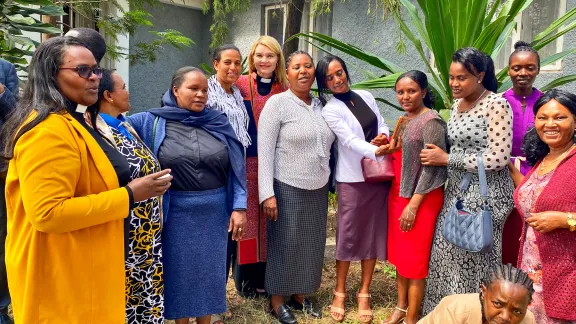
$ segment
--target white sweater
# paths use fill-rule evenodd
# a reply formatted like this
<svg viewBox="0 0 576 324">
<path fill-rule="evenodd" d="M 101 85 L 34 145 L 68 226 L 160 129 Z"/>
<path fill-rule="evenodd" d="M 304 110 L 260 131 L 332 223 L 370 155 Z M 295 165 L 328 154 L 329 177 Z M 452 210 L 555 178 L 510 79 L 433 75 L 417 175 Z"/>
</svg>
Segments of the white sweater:
<svg viewBox="0 0 576 324">
<path fill-rule="evenodd" d="M 328 181 L 330 171 L 329 167 L 330 149 L 335 137 L 322 117 L 322 106 L 318 98 L 313 98 L 311 107 L 307 105 L 289 90 L 282 93 L 274 95 L 268 99 L 259 118 L 258 131 L 258 178 L 260 203 L 275 195 L 273 187 L 274 179 L 299 189 L 314 190 L 323 187 Z"/>
<path fill-rule="evenodd" d="M 344 102 L 333 97 L 322 110 L 322 115 L 328 125 L 337 137 L 338 141 L 337 147 L 338 151 L 338 157 L 335 177 L 338 182 L 350 183 L 359 182 L 364 182 L 364 178 L 362 174 L 361 161 L 363 157 L 369 158 L 375 160 L 380 160 L 384 157 L 376 157 L 375 152 L 378 147 L 366 141 L 362 127 L 359 122 Z M 374 98 L 369 92 L 360 90 L 354 90 L 375 113 L 378 121 L 378 133 L 382 133 L 389 137 L 389 128 L 384 122 Z"/>
</svg>

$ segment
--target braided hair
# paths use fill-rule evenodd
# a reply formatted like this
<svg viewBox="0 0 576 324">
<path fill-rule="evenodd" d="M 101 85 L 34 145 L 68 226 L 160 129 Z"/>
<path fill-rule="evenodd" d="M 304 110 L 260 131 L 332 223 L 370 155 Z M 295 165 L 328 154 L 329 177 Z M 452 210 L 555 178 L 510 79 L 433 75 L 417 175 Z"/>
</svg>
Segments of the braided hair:
<svg viewBox="0 0 576 324">
<path fill-rule="evenodd" d="M 482 283 L 487 289 L 496 281 L 501 280 L 521 285 L 528 291 L 529 303 L 532 301 L 532 296 L 534 292 L 533 284 L 533 280 L 529 278 L 528 274 L 520 269 L 514 267 L 509 263 L 505 265 L 498 263 L 492 265 L 487 271 Z M 482 292 L 479 295 L 483 320 L 482 323 L 486 322 L 483 298 Z"/>
<path fill-rule="evenodd" d="M 520 52 L 529 52 L 537 56 L 538 68 L 539 70 L 541 62 L 539 54 L 529 43 L 523 41 L 519 41 L 514 44 L 514 51 L 510 54 L 509 61 L 509 65 L 513 56 Z"/>
</svg>

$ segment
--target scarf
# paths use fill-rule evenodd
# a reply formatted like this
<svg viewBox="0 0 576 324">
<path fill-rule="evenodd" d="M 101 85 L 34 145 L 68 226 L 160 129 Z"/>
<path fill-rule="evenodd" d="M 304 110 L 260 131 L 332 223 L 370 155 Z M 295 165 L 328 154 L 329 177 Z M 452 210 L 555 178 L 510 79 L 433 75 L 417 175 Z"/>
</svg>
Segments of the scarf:
<svg viewBox="0 0 576 324">
<path fill-rule="evenodd" d="M 239 90 L 236 86 L 232 85 L 233 94 L 231 95 L 227 93 L 217 80 L 216 75 L 214 75 L 208 79 L 208 87 L 209 85 L 207 108 L 219 111 L 226 115 L 238 139 L 246 149 L 251 144 L 251 140 L 248 133 L 249 117 L 243 102 L 243 98 Z"/>
<path fill-rule="evenodd" d="M 178 107 L 174 95 L 170 89 L 163 95 L 162 102 L 164 106 L 161 108 L 154 108 L 147 111 L 150 113 L 169 121 L 174 121 L 179 122 L 187 126 L 200 128 L 206 131 L 226 145 L 230 158 L 230 163 L 234 174 L 243 188 L 246 189 L 246 174 L 244 148 L 237 138 L 234 131 L 225 115 L 221 112 L 205 108 L 200 112 L 194 112 Z"/>
</svg>

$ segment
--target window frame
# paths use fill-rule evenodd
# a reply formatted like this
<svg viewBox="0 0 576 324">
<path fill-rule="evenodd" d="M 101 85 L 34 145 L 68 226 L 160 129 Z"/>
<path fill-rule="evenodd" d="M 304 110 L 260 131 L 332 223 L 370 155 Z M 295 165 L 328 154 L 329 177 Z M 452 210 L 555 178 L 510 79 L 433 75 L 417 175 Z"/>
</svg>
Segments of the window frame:
<svg viewBox="0 0 576 324">
<path fill-rule="evenodd" d="M 515 29 L 512 31 L 511 38 L 511 52 L 515 51 L 514 50 L 514 45 L 517 41 L 521 40 L 520 37 L 523 26 L 522 21 L 524 16 L 524 12 L 522 12 L 516 17 L 515 21 L 517 25 Z M 540 72 L 546 72 L 555 73 L 562 72 L 563 66 L 563 60 L 557 60 L 554 64 L 550 64 L 546 66 L 541 67 Z M 560 17 L 566 13 L 567 9 L 567 0 L 559 0 L 559 8 L 558 17 Z M 556 39 L 556 53 L 560 53 L 563 49 L 564 45 L 564 35 Z M 497 72 L 502 70 L 504 68 L 497 68 Z M 509 66 L 507 62 L 504 62 L 505 66 Z M 499 61 L 494 64 L 498 65 Z M 546 57 L 542 57 L 543 60 Z"/>
<path fill-rule="evenodd" d="M 268 12 L 274 10 L 283 9 L 283 19 L 282 36 L 282 40 L 278 42 L 283 45 L 285 35 L 287 20 L 287 15 L 288 7 L 287 3 L 276 3 L 272 4 L 267 4 L 263 5 L 262 10 L 264 23 L 262 29 L 262 35 L 269 35 Z"/>
</svg>

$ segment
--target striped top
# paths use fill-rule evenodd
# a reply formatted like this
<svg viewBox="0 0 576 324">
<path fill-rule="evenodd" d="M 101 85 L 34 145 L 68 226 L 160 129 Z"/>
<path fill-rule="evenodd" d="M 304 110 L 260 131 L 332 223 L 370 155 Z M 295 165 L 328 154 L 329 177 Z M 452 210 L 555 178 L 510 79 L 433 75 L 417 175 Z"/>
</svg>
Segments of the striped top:
<svg viewBox="0 0 576 324">
<path fill-rule="evenodd" d="M 313 97 L 311 107 L 298 98 L 292 91 L 288 91 L 272 96 L 265 105 L 258 124 L 258 159 L 259 167 L 258 171 L 260 203 L 274 195 L 273 185 L 274 179 L 294 187 L 309 190 L 319 189 L 327 183 L 330 172 L 329 165 L 330 149 L 335 137 L 321 115 L 322 107 L 319 99 Z"/>
</svg>

